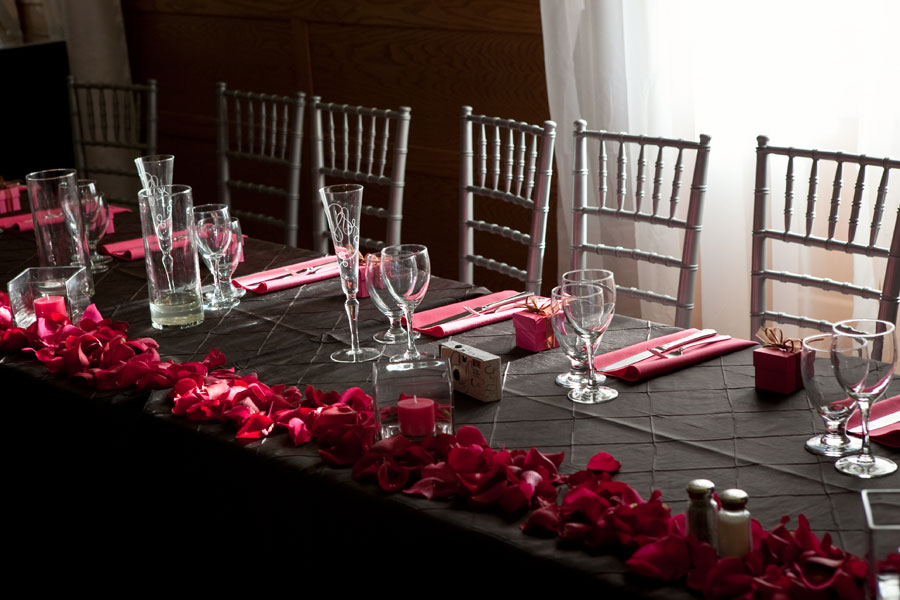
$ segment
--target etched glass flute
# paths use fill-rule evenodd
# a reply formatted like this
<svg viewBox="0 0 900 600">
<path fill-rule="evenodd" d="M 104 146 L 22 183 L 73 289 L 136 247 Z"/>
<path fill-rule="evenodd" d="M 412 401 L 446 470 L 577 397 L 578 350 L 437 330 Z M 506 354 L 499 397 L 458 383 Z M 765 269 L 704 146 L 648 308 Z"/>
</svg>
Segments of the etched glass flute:
<svg viewBox="0 0 900 600">
<path fill-rule="evenodd" d="M 223 259 L 232 240 L 229 209 L 225 204 L 208 204 L 194 207 L 194 230 L 200 254 L 214 278 L 212 296 L 204 301 L 204 310 L 221 310 L 231 308 L 239 303 L 238 299 L 224 293 L 221 277 Z"/>
<path fill-rule="evenodd" d="M 834 465 L 838 471 L 864 479 L 884 476 L 897 471 L 897 464 L 886 458 L 873 456 L 870 450 L 869 427 L 870 406 L 881 399 L 890 383 L 896 367 L 896 340 L 894 323 L 872 319 L 850 319 L 834 324 L 831 358 L 838 381 L 850 397 L 856 401 L 861 418 L 862 436 L 861 451 L 857 454 L 840 458 Z"/>
<path fill-rule="evenodd" d="M 581 337 L 586 350 L 590 377 L 587 385 L 582 388 L 572 389 L 567 396 L 574 402 L 586 404 L 597 404 L 609 401 L 619 396 L 617 391 L 601 385 L 596 376 L 596 369 L 594 362 L 595 350 L 603 334 L 608 327 L 614 313 L 615 299 L 615 287 L 611 276 L 604 285 L 596 283 L 569 282 L 562 285 L 558 299 L 562 306 L 567 322 Z"/>
<path fill-rule="evenodd" d="M 372 338 L 377 342 L 389 345 L 406 343 L 408 333 L 401 323 L 403 312 L 402 304 L 392 297 L 382 277 L 380 254 L 367 254 L 366 259 L 366 286 L 370 297 L 380 312 L 389 319 L 389 327 L 386 331 L 375 334 Z M 417 332 L 413 331 L 414 338 L 418 339 L 421 335 Z"/>
<path fill-rule="evenodd" d="M 427 248 L 423 245 L 405 244 L 385 247 L 381 252 L 381 265 L 382 277 L 392 297 L 402 305 L 408 335 L 406 351 L 402 354 L 391 358 L 391 362 L 414 360 L 430 356 L 416 349 L 413 334 L 413 312 L 426 294 L 430 278 L 430 260 Z"/>
<path fill-rule="evenodd" d="M 170 293 L 174 293 L 175 284 L 174 261 L 172 254 L 172 239 L 173 235 L 172 224 L 172 199 L 168 192 L 173 180 L 174 155 L 150 155 L 134 159 L 143 190 L 147 190 L 148 205 L 156 234 L 156 240 L 162 255 L 161 259 Z"/>
<path fill-rule="evenodd" d="M 357 322 L 359 303 L 357 299 L 359 270 L 359 224 L 363 193 L 363 186 L 356 184 L 338 184 L 324 187 L 319 190 L 320 196 L 328 222 L 334 249 L 337 256 L 342 288 L 346 297 L 345 308 L 349 321 L 351 341 L 350 348 L 337 351 L 331 354 L 331 360 L 344 363 L 353 363 L 374 360 L 380 356 L 380 351 L 372 348 L 361 347 L 359 343 Z"/>
<path fill-rule="evenodd" d="M 839 457 L 860 451 L 861 441 L 846 434 L 846 423 L 855 408 L 855 403 L 847 397 L 836 377 L 831 360 L 831 351 L 833 344 L 833 335 L 827 333 L 808 336 L 802 340 L 801 361 L 802 382 L 809 402 L 814 411 L 822 417 L 825 423 L 825 433 L 816 435 L 806 441 L 805 448 L 812 453 L 832 457 Z"/>
</svg>

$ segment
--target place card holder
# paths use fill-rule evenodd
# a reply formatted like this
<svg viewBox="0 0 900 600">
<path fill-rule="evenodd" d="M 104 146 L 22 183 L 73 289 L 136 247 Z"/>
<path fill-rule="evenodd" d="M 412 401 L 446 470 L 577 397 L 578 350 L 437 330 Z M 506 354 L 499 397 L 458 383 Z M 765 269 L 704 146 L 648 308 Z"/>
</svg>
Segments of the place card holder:
<svg viewBox="0 0 900 600">
<path fill-rule="evenodd" d="M 78 322 L 89 304 L 87 268 L 78 266 L 67 266 L 63 267 L 35 267 L 26 269 L 9 282 L 8 288 L 13 319 L 17 327 L 25 328 L 32 324 L 38 317 L 50 318 L 52 314 L 64 314 L 73 324 Z"/>
<path fill-rule="evenodd" d="M 382 440 L 399 434 L 414 440 L 444 433 L 454 434 L 453 407 L 453 392 L 447 360 L 430 359 L 378 364 L 373 365 L 375 385 L 376 426 Z"/>
</svg>

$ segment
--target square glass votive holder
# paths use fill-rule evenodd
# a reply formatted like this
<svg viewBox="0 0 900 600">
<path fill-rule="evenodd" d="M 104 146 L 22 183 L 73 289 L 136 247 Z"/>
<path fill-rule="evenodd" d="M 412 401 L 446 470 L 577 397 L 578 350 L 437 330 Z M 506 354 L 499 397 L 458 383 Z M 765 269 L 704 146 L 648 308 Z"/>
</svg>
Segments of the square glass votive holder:
<svg viewBox="0 0 900 600">
<path fill-rule="evenodd" d="M 868 558 L 870 570 L 869 597 L 878 600 L 900 600 L 900 489 L 870 489 L 861 491 L 869 538 Z"/>
<path fill-rule="evenodd" d="M 453 407 L 453 395 L 448 362 L 443 359 L 426 359 L 373 365 L 375 384 L 375 417 L 381 439 L 399 435 L 415 440 L 443 433 L 454 434 Z"/>
<path fill-rule="evenodd" d="M 8 289 L 14 321 L 17 327 L 25 328 L 32 324 L 38 317 L 47 317 L 53 313 L 64 313 L 72 323 L 77 323 L 90 303 L 88 272 L 84 266 L 59 266 L 57 267 L 35 267 L 26 269 L 9 282 Z"/>
</svg>

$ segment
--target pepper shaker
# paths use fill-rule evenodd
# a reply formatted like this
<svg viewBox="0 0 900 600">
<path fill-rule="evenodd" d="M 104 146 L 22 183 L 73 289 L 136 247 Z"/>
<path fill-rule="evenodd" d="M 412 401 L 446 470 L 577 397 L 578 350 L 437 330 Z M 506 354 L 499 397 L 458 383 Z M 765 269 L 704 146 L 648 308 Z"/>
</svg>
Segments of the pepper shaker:
<svg viewBox="0 0 900 600">
<path fill-rule="evenodd" d="M 713 495 L 716 486 L 712 481 L 704 479 L 691 480 L 686 488 L 690 501 L 687 511 L 687 527 L 688 533 L 693 535 L 698 541 L 710 543 L 718 552 L 718 536 L 717 532 L 718 510 Z"/>
</svg>

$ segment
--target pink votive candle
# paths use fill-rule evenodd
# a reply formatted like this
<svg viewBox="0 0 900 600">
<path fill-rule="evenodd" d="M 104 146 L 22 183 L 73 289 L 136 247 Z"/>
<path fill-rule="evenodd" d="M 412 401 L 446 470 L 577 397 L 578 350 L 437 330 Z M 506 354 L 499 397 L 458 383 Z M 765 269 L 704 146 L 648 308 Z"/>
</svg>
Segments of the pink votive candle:
<svg viewBox="0 0 900 600">
<path fill-rule="evenodd" d="M 56 313 L 67 315 L 65 297 L 61 296 L 49 295 L 51 296 L 40 297 L 35 299 L 33 304 L 35 316 L 39 318 L 49 318 L 51 314 Z"/>
<path fill-rule="evenodd" d="M 397 405 L 400 430 L 403 435 L 410 437 L 421 437 L 434 434 L 435 425 L 435 403 L 432 399 L 412 397 L 399 400 Z"/>
</svg>

